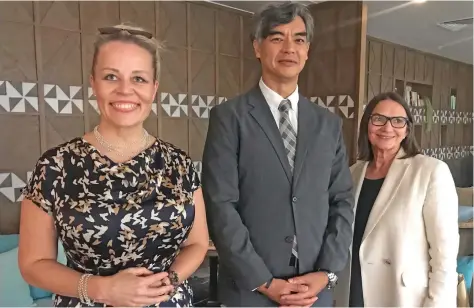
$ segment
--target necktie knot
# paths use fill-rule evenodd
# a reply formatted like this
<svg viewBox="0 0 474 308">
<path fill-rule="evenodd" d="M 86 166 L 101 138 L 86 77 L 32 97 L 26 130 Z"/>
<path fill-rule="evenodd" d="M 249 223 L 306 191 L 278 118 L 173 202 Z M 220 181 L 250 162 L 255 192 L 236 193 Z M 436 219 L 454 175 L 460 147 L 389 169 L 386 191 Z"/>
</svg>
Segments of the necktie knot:
<svg viewBox="0 0 474 308">
<path fill-rule="evenodd" d="M 284 100 L 280 103 L 279 108 L 278 108 L 280 112 L 288 112 L 291 107 L 291 104 L 289 100 L 287 99 Z"/>
</svg>

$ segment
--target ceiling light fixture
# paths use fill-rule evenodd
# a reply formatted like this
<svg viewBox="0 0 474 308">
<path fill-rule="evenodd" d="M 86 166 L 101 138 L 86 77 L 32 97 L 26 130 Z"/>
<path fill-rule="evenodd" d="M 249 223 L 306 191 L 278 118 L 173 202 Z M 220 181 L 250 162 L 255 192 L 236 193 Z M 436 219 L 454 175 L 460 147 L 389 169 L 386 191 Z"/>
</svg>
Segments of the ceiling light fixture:
<svg viewBox="0 0 474 308">
<path fill-rule="evenodd" d="M 416 3 L 420 4 L 426 2 L 426 0 L 413 0 L 414 3 Z"/>
</svg>

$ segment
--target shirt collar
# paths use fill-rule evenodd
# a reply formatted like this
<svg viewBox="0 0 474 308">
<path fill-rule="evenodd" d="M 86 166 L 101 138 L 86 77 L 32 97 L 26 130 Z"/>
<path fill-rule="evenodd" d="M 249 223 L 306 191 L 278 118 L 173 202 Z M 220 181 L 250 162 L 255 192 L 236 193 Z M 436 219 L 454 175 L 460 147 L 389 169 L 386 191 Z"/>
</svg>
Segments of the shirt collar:
<svg viewBox="0 0 474 308">
<path fill-rule="evenodd" d="M 284 98 L 273 90 L 271 89 L 264 83 L 262 78 L 260 78 L 259 85 L 260 88 L 268 104 L 269 104 L 274 107 L 278 108 L 280 104 L 285 98 Z M 296 111 L 297 110 L 297 106 L 299 99 L 298 85 L 297 84 L 295 91 L 286 98 L 290 101 L 292 110 Z"/>
</svg>

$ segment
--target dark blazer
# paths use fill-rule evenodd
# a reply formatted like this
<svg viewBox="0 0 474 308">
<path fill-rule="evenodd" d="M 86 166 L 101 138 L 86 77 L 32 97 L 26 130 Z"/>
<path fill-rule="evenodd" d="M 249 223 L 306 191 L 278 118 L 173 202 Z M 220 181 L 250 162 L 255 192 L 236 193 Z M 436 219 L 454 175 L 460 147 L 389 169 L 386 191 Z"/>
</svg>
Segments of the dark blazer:
<svg viewBox="0 0 474 308">
<path fill-rule="evenodd" d="M 258 86 L 248 92 L 213 108 L 210 113 L 209 127 L 203 157 L 202 183 L 211 238 L 215 244 L 220 259 L 218 292 L 220 301 L 226 306 L 271 306 L 276 304 L 254 289 L 273 278 L 287 278 L 323 269 L 338 273 L 346 265 L 352 234 L 353 210 L 352 179 L 350 174 L 342 132 L 342 122 L 339 117 L 300 96 L 298 104 L 298 131 L 294 175 L 292 175 L 280 133 L 265 99 Z M 299 274 L 289 264 L 294 232 L 298 238 Z M 321 295 L 315 305 L 332 306 L 332 299 L 322 300 Z"/>
</svg>

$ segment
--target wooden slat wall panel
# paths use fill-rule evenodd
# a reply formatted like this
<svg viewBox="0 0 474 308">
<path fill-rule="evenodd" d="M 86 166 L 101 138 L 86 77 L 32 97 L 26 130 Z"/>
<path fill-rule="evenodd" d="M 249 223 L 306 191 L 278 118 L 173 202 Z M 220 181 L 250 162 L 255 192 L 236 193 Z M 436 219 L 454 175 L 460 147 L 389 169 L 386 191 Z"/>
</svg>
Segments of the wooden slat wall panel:
<svg viewBox="0 0 474 308">
<path fill-rule="evenodd" d="M 365 80 L 358 80 L 365 67 L 365 54 L 361 55 L 361 48 L 366 45 L 364 24 L 366 16 L 365 8 L 361 2 L 340 1 L 342 2 L 325 2 L 308 6 L 315 21 L 315 35 L 311 43 L 308 60 L 300 78 L 300 89 L 304 96 L 311 98 L 316 103 L 325 107 L 342 117 L 345 141 L 350 162 L 354 162 L 357 150 L 355 145 L 357 136 L 352 133 L 358 130 L 358 109 L 363 105 L 363 97 L 364 85 Z M 369 62 L 369 69 L 380 74 L 381 70 L 381 48 L 370 46 L 374 60 Z"/>
</svg>

